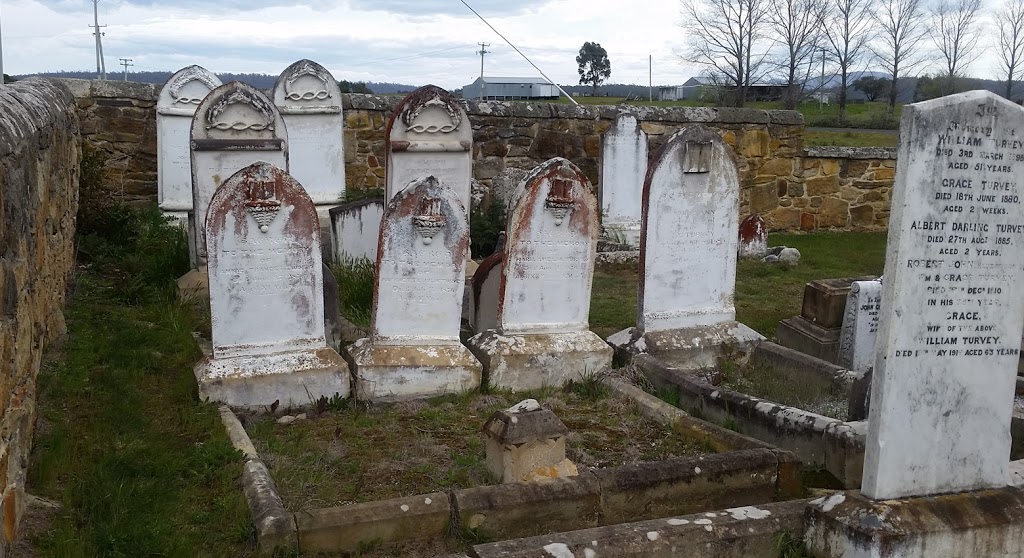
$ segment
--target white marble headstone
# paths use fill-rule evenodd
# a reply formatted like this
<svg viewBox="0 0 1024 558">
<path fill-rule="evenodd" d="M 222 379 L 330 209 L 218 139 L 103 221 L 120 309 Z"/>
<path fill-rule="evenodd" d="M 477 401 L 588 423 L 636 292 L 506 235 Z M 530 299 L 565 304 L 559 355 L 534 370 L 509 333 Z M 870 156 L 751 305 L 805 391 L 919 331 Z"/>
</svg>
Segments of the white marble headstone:
<svg viewBox="0 0 1024 558">
<path fill-rule="evenodd" d="M 875 500 L 958 492 L 1005 486 L 1008 478 L 1010 424 L 1024 313 L 1024 216 L 1020 203 L 1024 172 L 1024 109 L 988 91 L 974 91 L 905 106 L 902 114 L 897 173 L 893 193 L 876 361 L 874 368 L 862 493 Z"/>
<path fill-rule="evenodd" d="M 201 264 L 206 257 L 205 228 L 207 209 L 215 192 L 225 180 L 239 170 L 257 162 L 265 162 L 288 170 L 288 154 L 286 126 L 275 106 L 267 96 L 249 85 L 236 81 L 221 86 L 213 90 L 201 103 L 192 122 L 191 136 L 192 192 L 195 229 L 194 234 L 196 264 Z"/>
<path fill-rule="evenodd" d="M 161 89 L 156 106 L 157 148 L 158 202 L 163 213 L 183 223 L 187 219 L 187 212 L 192 209 L 192 182 L 190 152 L 190 135 L 192 120 L 199 105 L 209 92 L 222 84 L 218 77 L 196 64 L 182 69 L 171 76 Z"/>
<path fill-rule="evenodd" d="M 291 174 L 302 184 L 322 213 L 328 208 L 341 202 L 345 189 L 345 169 L 342 103 L 338 83 L 327 69 L 313 61 L 303 59 L 294 63 L 284 70 L 278 78 L 273 89 L 273 99 L 287 125 Z"/>
<path fill-rule="evenodd" d="M 847 299 L 840 336 L 839 365 L 862 374 L 868 372 L 874 365 L 877 336 L 881 305 L 881 281 L 854 281 L 851 286 Z"/>
<path fill-rule="evenodd" d="M 338 263 L 364 259 L 375 261 L 378 247 L 379 232 L 384 210 L 384 202 L 379 199 L 366 199 L 340 205 L 330 209 L 329 214 L 331 221 L 333 256 Z"/>
<path fill-rule="evenodd" d="M 639 120 L 634 113 L 624 112 L 617 116 L 611 128 L 602 135 L 602 145 L 600 171 L 600 200 L 604 226 L 613 236 L 621 235 L 627 244 L 638 245 L 642 210 L 642 191 L 648 163 L 648 147 L 647 134 L 641 129 Z"/>
<path fill-rule="evenodd" d="M 418 89 L 406 96 L 396 109 L 387 126 L 387 150 L 386 199 L 390 200 L 403 188 L 411 182 L 427 176 L 433 176 L 454 191 L 463 207 L 470 208 L 473 133 L 467 113 L 458 100 L 447 91 L 431 84 Z"/>
<path fill-rule="evenodd" d="M 318 222 L 313 205 L 301 186 L 281 169 L 265 163 L 257 163 L 236 174 L 218 190 L 211 201 L 207 222 L 213 351 L 214 357 L 275 353 L 290 350 L 326 347 L 324 328 L 323 275 Z"/>
<path fill-rule="evenodd" d="M 637 323 L 639 331 L 650 332 L 717 325 L 735 320 L 734 294 L 737 253 L 737 229 L 740 184 L 733 155 L 715 132 L 705 127 L 694 126 L 681 129 L 670 138 L 651 170 L 645 188 L 638 317 Z"/>
<path fill-rule="evenodd" d="M 459 344 L 466 263 L 469 247 L 468 217 L 456 193 L 431 175 L 408 185 L 389 201 L 382 220 L 377 261 L 377 283 L 374 295 L 371 330 L 371 341 L 376 345 Z"/>
<path fill-rule="evenodd" d="M 587 178 L 579 168 L 563 158 L 554 158 L 537 167 L 521 184 L 516 206 L 508 219 L 499 321 L 502 334 L 527 333 L 561 333 L 589 331 L 589 308 L 599 226 L 597 201 Z"/>
</svg>

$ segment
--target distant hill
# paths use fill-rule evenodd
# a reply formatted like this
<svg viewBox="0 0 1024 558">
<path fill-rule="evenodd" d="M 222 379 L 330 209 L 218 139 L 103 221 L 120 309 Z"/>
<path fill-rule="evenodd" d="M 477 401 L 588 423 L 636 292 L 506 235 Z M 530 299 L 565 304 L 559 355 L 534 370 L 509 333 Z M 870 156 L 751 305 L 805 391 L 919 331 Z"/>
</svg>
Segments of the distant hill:
<svg viewBox="0 0 1024 558">
<path fill-rule="evenodd" d="M 241 81 L 260 89 L 268 89 L 272 88 L 278 76 L 258 73 L 222 73 L 217 75 L 223 82 L 236 81 Z M 141 71 L 128 73 L 128 80 L 133 82 L 163 84 L 174 74 L 169 71 Z M 385 82 L 366 82 L 365 85 L 375 94 L 390 94 L 411 92 L 419 86 Z M 97 76 L 95 71 L 63 71 L 59 72 L 42 72 L 34 74 L 12 76 L 17 79 L 34 76 L 82 79 L 93 79 Z M 108 80 L 117 81 L 124 79 L 124 74 L 120 72 L 107 72 Z M 348 81 L 335 76 L 339 82 Z"/>
</svg>

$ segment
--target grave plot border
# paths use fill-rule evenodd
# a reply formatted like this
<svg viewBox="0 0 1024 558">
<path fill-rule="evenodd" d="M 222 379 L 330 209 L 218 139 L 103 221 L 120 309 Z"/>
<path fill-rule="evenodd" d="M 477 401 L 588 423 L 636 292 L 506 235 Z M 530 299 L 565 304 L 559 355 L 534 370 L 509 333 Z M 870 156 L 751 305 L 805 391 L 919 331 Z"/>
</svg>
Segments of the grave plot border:
<svg viewBox="0 0 1024 558">
<path fill-rule="evenodd" d="M 691 372 L 671 366 L 647 354 L 636 356 L 633 361 L 656 388 L 673 390 L 678 396 L 680 406 L 711 421 L 722 424 L 734 423 L 739 430 L 767 443 L 794 453 L 805 463 L 821 465 L 848 489 L 860 486 L 867 429 L 867 421 L 844 421 L 712 385 Z M 805 379 L 817 373 L 828 374 L 830 368 L 839 368 L 822 361 L 817 369 L 799 361 L 816 360 L 789 349 L 798 356 L 793 365 Z M 787 349 L 764 341 L 753 353 L 752 359 L 759 358 L 758 354 L 775 348 L 782 349 L 773 352 L 772 358 L 777 364 L 786 358 Z M 819 381 L 845 381 L 842 373 L 830 378 L 819 375 Z"/>
<path fill-rule="evenodd" d="M 500 484 L 334 507 L 293 512 L 286 509 L 270 474 L 231 408 L 222 405 L 221 416 L 233 445 L 244 455 L 243 486 L 256 528 L 259 550 L 269 553 L 278 548 L 298 549 L 304 552 L 356 550 L 361 545 L 377 542 L 388 544 L 448 536 L 455 529 L 475 531 L 505 540 L 558 532 L 615 525 L 627 520 L 651 520 L 735 506 L 757 506 L 801 496 L 800 459 L 793 453 L 696 418 L 619 379 L 606 379 L 607 386 L 635 401 L 643 414 L 678 434 L 702 440 L 721 453 L 601 469 L 574 477 L 531 483 Z"/>
</svg>

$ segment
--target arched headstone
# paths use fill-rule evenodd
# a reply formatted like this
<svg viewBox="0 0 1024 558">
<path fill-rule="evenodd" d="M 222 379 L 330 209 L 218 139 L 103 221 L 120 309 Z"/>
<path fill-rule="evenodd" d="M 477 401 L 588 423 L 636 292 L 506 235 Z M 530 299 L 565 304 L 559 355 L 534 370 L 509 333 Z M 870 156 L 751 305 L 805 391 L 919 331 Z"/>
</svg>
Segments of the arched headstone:
<svg viewBox="0 0 1024 558">
<path fill-rule="evenodd" d="M 216 192 L 210 202 L 205 230 L 207 236 L 213 354 L 196 365 L 200 396 L 238 406 L 263 406 L 277 401 L 286 406 L 307 405 L 321 397 L 348 396 L 350 380 L 347 366 L 335 349 L 329 349 L 325 338 L 323 276 L 319 228 L 315 208 L 302 186 L 280 168 L 262 161 L 237 171 Z"/>
<path fill-rule="evenodd" d="M 648 146 L 647 135 L 641 128 L 639 118 L 633 112 L 622 112 L 616 118 L 611 128 L 602 134 L 600 176 L 600 200 L 604 226 L 612 240 L 638 247 L 642 212 L 642 190 L 648 162 Z"/>
<path fill-rule="evenodd" d="M 201 66 L 193 65 L 180 70 L 170 77 L 160 91 L 156 107 L 157 145 L 158 203 L 165 216 L 169 217 L 182 224 L 187 223 L 187 214 L 192 208 L 192 183 L 190 149 L 190 137 L 192 120 L 199 105 L 209 92 L 222 84 L 219 78 Z"/>
<path fill-rule="evenodd" d="M 611 365 L 612 351 L 602 339 L 589 330 L 590 299 L 599 227 L 598 203 L 589 182 L 581 170 L 565 159 L 554 158 L 537 167 L 520 185 L 515 208 L 509 216 L 500 288 L 498 293 L 497 328 L 475 335 L 467 344 L 483 364 L 491 386 L 525 390 L 553 385 L 607 368 Z"/>
<path fill-rule="evenodd" d="M 676 365 L 689 367 L 714 366 L 724 346 L 741 353 L 749 350 L 753 344 L 765 338 L 736 320 L 734 303 L 740 182 L 734 156 L 716 132 L 703 126 L 696 125 L 678 130 L 666 143 L 650 167 L 644 184 L 637 327 L 614 334 L 608 341 L 626 356 L 646 352 L 668 359 Z"/>
<path fill-rule="evenodd" d="M 390 200 L 403 188 L 411 182 L 427 176 L 433 176 L 453 190 L 457 195 L 460 202 L 468 211 L 472 176 L 472 158 L 473 136 L 468 116 L 458 99 L 445 90 L 433 85 L 427 85 L 416 90 L 406 96 L 396 109 L 387 126 L 386 200 Z"/>
<path fill-rule="evenodd" d="M 205 227 L 207 208 L 215 192 L 225 180 L 239 170 L 257 162 L 265 162 L 287 170 L 288 166 L 287 132 L 285 124 L 275 106 L 267 96 L 249 85 L 237 81 L 225 84 L 213 90 L 201 103 L 193 119 L 191 133 L 191 144 L 194 247 L 195 257 L 194 265 L 201 265 L 206 256 Z"/>
<path fill-rule="evenodd" d="M 322 222 L 327 223 L 327 210 L 341 202 L 345 192 L 344 123 L 339 86 L 332 74 L 320 64 L 304 59 L 292 64 L 279 75 L 273 90 L 273 99 L 287 125 L 291 174 L 303 185 L 316 205 Z"/>
<path fill-rule="evenodd" d="M 380 228 L 370 337 L 359 340 L 348 348 L 356 380 L 357 397 L 361 399 L 388 400 L 422 397 L 458 392 L 478 387 L 481 379 L 481 365 L 461 343 L 460 336 L 466 262 L 469 251 L 469 227 L 467 214 L 455 192 L 431 175 L 410 184 L 388 202 Z"/>
</svg>

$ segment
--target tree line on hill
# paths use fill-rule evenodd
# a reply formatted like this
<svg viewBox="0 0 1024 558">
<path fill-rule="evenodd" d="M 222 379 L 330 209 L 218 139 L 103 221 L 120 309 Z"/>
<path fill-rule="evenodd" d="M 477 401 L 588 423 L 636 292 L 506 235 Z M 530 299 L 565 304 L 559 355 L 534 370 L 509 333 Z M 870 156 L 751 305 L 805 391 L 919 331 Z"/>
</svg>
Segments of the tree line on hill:
<svg viewBox="0 0 1024 558">
<path fill-rule="evenodd" d="M 346 93 L 387 94 L 405 93 L 413 91 L 418 86 L 386 82 L 365 82 L 342 80 L 338 80 L 341 91 Z M 278 76 L 259 73 L 218 73 L 218 77 L 225 83 L 232 81 L 241 81 L 259 89 L 269 89 L 273 87 Z M 141 71 L 128 73 L 128 81 L 144 83 L 163 84 L 174 74 L 169 71 Z M 32 76 L 83 79 L 96 79 L 96 71 L 60 71 L 58 72 L 42 72 L 34 74 L 12 76 L 13 80 Z M 107 79 L 113 81 L 120 81 L 124 79 L 124 74 L 120 72 L 108 72 Z"/>
</svg>

